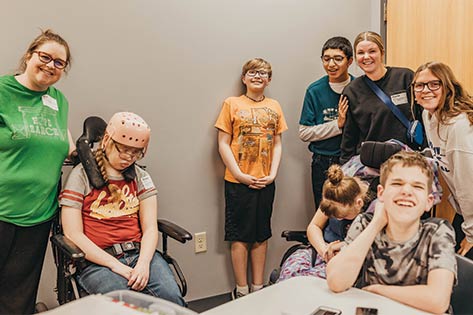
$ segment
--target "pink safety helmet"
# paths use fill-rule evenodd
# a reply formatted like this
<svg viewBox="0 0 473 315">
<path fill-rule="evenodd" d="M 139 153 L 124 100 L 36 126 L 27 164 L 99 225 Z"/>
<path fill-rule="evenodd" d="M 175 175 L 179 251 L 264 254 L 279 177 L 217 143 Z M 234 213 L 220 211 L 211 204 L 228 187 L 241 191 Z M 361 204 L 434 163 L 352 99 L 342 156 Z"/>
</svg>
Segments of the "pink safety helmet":
<svg viewBox="0 0 473 315">
<path fill-rule="evenodd" d="M 129 112 L 118 112 L 113 115 L 106 128 L 106 133 L 115 141 L 121 144 L 137 148 L 142 148 L 144 153 L 146 152 L 150 137 L 151 130 L 146 122 L 139 115 Z"/>
</svg>

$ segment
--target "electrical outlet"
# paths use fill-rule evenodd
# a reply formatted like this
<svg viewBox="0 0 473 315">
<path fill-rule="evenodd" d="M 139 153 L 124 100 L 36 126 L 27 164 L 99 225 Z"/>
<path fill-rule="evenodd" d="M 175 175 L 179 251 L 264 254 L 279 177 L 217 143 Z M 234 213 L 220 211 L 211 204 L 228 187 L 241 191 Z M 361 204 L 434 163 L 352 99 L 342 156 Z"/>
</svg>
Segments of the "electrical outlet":
<svg viewBox="0 0 473 315">
<path fill-rule="evenodd" d="M 195 233 L 195 253 L 204 252 L 208 251 L 207 250 L 206 232 L 198 232 L 200 233 Z"/>
</svg>

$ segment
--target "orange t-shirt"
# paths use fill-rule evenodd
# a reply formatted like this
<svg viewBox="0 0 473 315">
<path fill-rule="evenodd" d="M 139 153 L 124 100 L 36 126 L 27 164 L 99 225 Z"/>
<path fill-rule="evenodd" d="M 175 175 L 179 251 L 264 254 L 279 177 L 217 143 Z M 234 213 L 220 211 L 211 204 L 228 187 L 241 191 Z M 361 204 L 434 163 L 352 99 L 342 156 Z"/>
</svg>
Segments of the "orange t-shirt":
<svg viewBox="0 0 473 315">
<path fill-rule="evenodd" d="M 275 100 L 267 98 L 260 102 L 255 102 L 249 99 L 244 95 L 237 97 L 230 97 L 225 100 L 219 116 L 215 124 L 215 127 L 232 136 L 231 147 L 234 157 L 242 172 L 260 178 L 269 175 L 271 167 L 273 152 L 274 137 L 288 129 L 280 104 Z M 225 174 L 225 180 L 236 183 L 239 183 L 227 168 Z"/>
</svg>

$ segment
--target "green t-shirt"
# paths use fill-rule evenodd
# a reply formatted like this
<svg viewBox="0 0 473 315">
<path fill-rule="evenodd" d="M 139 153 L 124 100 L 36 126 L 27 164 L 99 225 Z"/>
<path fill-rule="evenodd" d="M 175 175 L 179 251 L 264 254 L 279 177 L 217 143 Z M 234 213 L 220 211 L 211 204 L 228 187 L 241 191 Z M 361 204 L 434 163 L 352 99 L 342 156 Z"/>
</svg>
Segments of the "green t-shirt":
<svg viewBox="0 0 473 315">
<path fill-rule="evenodd" d="M 54 215 L 57 208 L 57 186 L 61 173 L 61 167 L 69 149 L 67 129 L 68 102 L 62 93 L 53 87 L 49 87 L 47 91 L 39 92 L 30 90 L 22 85 L 12 76 L 1 76 L 0 81 L 0 221 L 8 222 L 21 226 L 32 226 L 48 220 Z"/>
</svg>

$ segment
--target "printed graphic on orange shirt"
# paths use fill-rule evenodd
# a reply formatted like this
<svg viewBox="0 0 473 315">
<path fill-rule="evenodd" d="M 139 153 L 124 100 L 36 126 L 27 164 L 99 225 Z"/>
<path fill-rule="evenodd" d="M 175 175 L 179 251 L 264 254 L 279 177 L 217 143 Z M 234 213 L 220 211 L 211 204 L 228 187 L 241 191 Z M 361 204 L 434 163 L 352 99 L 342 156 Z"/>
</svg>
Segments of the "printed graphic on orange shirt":
<svg viewBox="0 0 473 315">
<path fill-rule="evenodd" d="M 250 111 L 246 110 L 238 111 L 241 121 L 239 128 L 239 135 L 237 140 L 239 145 L 238 158 L 239 162 L 254 163 L 260 158 L 264 169 L 268 169 L 272 150 L 274 134 L 276 132 L 278 120 L 278 116 L 277 112 L 267 107 L 261 108 L 251 108 Z"/>
<path fill-rule="evenodd" d="M 128 185 L 124 185 L 121 190 L 119 190 L 120 197 L 119 200 L 114 202 L 107 191 L 101 191 L 97 199 L 91 204 L 90 209 L 91 210 L 90 215 L 95 218 L 100 219 L 124 216 L 136 216 L 139 209 L 139 201 L 138 197 L 131 193 Z"/>
</svg>

